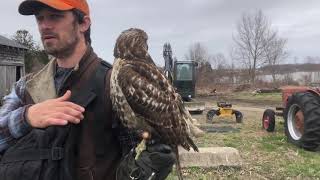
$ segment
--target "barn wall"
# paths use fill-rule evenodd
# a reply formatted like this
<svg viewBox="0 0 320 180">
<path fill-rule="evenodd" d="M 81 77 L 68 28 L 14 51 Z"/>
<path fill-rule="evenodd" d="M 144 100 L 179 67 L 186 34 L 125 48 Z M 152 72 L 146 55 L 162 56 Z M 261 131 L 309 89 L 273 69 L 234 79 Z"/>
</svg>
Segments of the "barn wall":
<svg viewBox="0 0 320 180">
<path fill-rule="evenodd" d="M 3 61 L 15 62 L 19 62 L 23 63 L 24 61 L 24 55 L 23 51 L 17 48 L 15 48 L 4 46 L 0 46 L 0 62 Z"/>
<path fill-rule="evenodd" d="M 24 76 L 25 71 L 24 68 L 24 51 L 20 49 L 11 47 L 4 46 L 0 45 L 0 99 L 4 96 L 9 93 L 11 88 L 16 81 L 16 72 L 17 66 L 20 66 L 21 76 Z"/>
<path fill-rule="evenodd" d="M 6 83 L 6 66 L 1 66 L 0 64 L 0 98 L 4 95 L 6 94 L 6 88 L 7 90 Z"/>
</svg>

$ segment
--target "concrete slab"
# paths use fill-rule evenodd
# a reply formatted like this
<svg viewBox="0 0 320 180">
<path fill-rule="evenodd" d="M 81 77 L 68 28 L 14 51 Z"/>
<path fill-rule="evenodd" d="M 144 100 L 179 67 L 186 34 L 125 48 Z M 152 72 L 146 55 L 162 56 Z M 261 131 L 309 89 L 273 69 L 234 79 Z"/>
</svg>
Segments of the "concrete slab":
<svg viewBox="0 0 320 180">
<path fill-rule="evenodd" d="M 207 147 L 205 148 L 199 148 L 199 152 L 189 151 L 189 152 L 185 150 L 182 148 L 179 149 L 179 153 L 180 161 L 182 167 L 198 167 L 207 168 L 223 166 L 238 167 L 242 166 L 242 160 L 237 149 L 229 147 Z"/>
</svg>

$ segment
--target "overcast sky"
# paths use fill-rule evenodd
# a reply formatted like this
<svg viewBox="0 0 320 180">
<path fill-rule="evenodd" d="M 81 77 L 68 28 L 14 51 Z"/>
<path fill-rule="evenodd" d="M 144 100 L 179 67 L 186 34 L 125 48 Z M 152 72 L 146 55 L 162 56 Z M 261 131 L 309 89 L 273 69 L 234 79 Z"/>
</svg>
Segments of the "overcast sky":
<svg viewBox="0 0 320 180">
<path fill-rule="evenodd" d="M 301 59 L 307 56 L 320 56 L 320 0 L 212 0 L 135 0 L 88 0 L 91 10 L 93 47 L 99 56 L 111 63 L 113 62 L 113 47 L 116 39 L 120 32 L 131 27 L 136 27 L 144 29 L 149 34 L 149 43 L 150 53 L 157 65 L 164 65 L 162 54 L 163 46 L 164 42 L 170 42 L 173 50 L 173 55 L 180 60 L 184 60 L 184 56 L 192 43 L 199 42 L 206 46 L 209 54 L 224 53 L 228 58 L 229 50 L 233 45 L 232 36 L 235 32 L 235 27 L 243 12 L 253 12 L 256 10 L 261 9 L 264 13 L 271 20 L 273 28 L 277 28 L 281 36 L 288 39 L 287 48 L 290 54 L 290 59 L 296 56 Z M 2 20 L 0 34 L 9 37 L 18 29 L 25 29 L 29 31 L 39 43 L 40 41 L 39 34 L 36 25 L 35 20 L 33 16 L 22 16 L 17 12 L 18 6 L 21 0 L 5 0 L 0 7 L 0 13 Z"/>
</svg>

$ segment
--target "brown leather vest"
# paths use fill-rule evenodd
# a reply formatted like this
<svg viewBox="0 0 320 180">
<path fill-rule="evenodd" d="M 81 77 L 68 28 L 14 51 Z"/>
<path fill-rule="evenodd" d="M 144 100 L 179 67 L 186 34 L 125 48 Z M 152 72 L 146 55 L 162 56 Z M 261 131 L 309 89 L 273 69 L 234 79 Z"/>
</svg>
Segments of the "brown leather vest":
<svg viewBox="0 0 320 180">
<path fill-rule="evenodd" d="M 113 117 L 110 95 L 110 82 L 111 68 L 107 73 L 105 85 L 105 94 L 98 94 L 96 98 L 102 98 L 105 103 L 104 112 L 103 116 L 105 117 L 104 130 L 100 137 L 104 143 L 106 151 L 101 157 L 96 154 L 96 148 L 95 144 L 93 123 L 97 115 L 90 111 L 85 111 L 85 119 L 78 125 L 80 130 L 78 139 L 77 140 L 77 147 L 76 164 L 75 162 L 77 180 L 110 180 L 115 179 L 115 172 L 121 158 L 121 148 L 113 128 L 112 127 L 112 121 Z M 58 97 L 64 94 L 68 89 L 74 94 L 82 88 L 88 88 L 84 86 L 91 76 L 94 73 L 101 61 L 93 51 L 90 46 L 79 64 L 64 83 L 59 93 L 55 93 L 54 89 L 53 74 L 55 71 L 55 63 L 53 59 L 44 69 L 37 74 L 28 77 L 26 95 L 26 104 L 32 104 L 44 101 L 45 100 Z M 85 108 L 90 110 L 90 107 Z"/>
</svg>

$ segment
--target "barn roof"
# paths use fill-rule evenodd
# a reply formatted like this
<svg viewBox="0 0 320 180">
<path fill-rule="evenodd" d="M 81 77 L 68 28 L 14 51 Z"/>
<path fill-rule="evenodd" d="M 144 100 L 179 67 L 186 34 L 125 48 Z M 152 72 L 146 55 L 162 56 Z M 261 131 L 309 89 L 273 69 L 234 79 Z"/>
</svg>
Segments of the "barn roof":
<svg viewBox="0 0 320 180">
<path fill-rule="evenodd" d="M 5 37 L 0 35 L 0 45 L 2 45 L 6 46 L 19 48 L 24 49 L 29 49 L 24 46 L 16 42 Z"/>
</svg>

